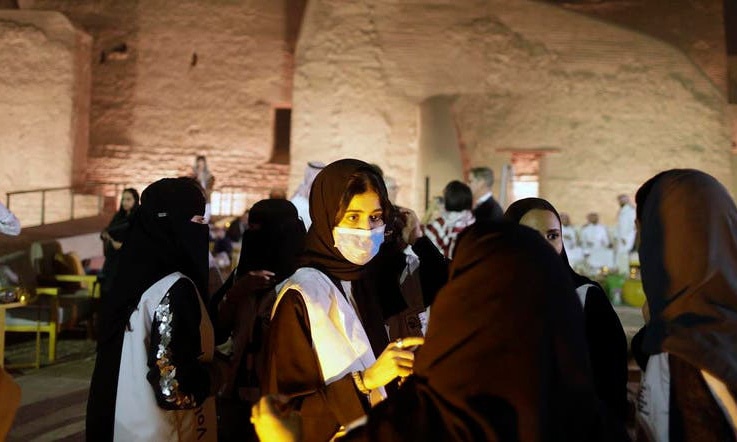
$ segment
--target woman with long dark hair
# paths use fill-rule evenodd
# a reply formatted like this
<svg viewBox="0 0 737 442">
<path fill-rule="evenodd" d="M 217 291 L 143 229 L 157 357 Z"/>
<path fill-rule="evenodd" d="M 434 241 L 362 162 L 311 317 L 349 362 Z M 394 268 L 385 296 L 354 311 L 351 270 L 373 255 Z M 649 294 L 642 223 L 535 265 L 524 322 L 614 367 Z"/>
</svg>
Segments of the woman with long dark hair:
<svg viewBox="0 0 737 442">
<path fill-rule="evenodd" d="M 384 183 L 373 167 L 359 160 L 345 159 L 329 164 L 317 175 L 310 193 L 310 213 L 312 224 L 307 234 L 305 251 L 298 270 L 287 281 L 278 296 L 271 321 L 269 337 L 269 356 L 266 392 L 279 393 L 289 396 L 291 409 L 300 411 L 303 419 L 305 441 L 328 441 L 342 427 L 366 413 L 370 406 L 385 398 L 384 387 L 397 377 L 410 375 L 415 354 L 403 347 L 421 344 L 423 338 L 411 338 L 389 344 L 380 299 L 380 282 L 373 275 L 369 264 L 377 254 L 384 239 L 385 222 L 391 219 L 393 207 L 389 201 Z"/>
</svg>

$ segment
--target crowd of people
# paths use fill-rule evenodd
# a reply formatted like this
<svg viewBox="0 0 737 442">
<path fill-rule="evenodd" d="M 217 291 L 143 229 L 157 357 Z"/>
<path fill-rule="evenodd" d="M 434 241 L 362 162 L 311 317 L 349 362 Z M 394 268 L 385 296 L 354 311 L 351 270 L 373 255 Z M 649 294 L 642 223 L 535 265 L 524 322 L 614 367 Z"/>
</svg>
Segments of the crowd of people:
<svg viewBox="0 0 737 442">
<path fill-rule="evenodd" d="M 637 191 L 636 209 L 625 195 L 620 196 L 620 221 L 632 223 L 631 229 L 619 228 L 613 242 L 592 215 L 587 225 L 573 232 L 568 217 L 546 200 L 531 197 L 514 202 L 504 212 L 493 196 L 494 173 L 486 167 L 471 168 L 466 182 L 452 181 L 443 189 L 443 209 L 424 225 L 412 210 L 395 205 L 397 183 L 374 165 L 355 159 L 308 163 L 305 180 L 291 201 L 278 194 L 258 202 L 216 239 L 241 242 L 240 257 L 231 274 L 213 291 L 209 260 L 208 197 L 214 179 L 199 156 L 192 177 L 162 179 L 148 186 L 139 197 L 134 189 L 125 189 L 119 210 L 101 236 L 106 254 L 96 362 L 90 388 L 86 420 L 87 440 L 334 441 L 496 440 L 517 441 L 737 440 L 737 364 L 733 358 L 737 348 L 736 207 L 725 188 L 709 175 L 695 170 L 670 170 L 653 177 Z M 639 254 L 647 302 L 643 311 L 647 325 L 634 337 L 631 350 L 644 373 L 636 408 L 637 433 L 628 430 L 628 345 L 621 323 L 601 286 L 573 267 L 571 254 L 583 249 L 589 257 L 598 246 L 626 256 L 635 249 Z"/>
<path fill-rule="evenodd" d="M 635 246 L 636 231 L 635 226 L 635 209 L 628 195 L 622 194 L 617 197 L 619 206 L 616 225 L 611 229 L 599 223 L 599 214 L 593 211 L 587 215 L 585 224 L 579 227 L 573 225 L 568 214 L 561 212 L 562 232 L 571 265 L 593 275 L 605 268 L 624 274 L 628 274 L 633 255 L 636 251 Z"/>
</svg>

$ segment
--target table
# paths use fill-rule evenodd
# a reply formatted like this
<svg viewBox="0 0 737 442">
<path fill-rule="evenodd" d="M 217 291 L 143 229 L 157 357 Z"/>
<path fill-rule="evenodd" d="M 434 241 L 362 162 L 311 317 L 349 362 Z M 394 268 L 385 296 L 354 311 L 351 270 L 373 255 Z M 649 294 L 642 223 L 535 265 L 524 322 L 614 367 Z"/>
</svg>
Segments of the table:
<svg viewBox="0 0 737 442">
<path fill-rule="evenodd" d="M 2 367 L 4 363 L 5 337 L 5 313 L 7 309 L 17 308 L 26 305 L 21 302 L 14 302 L 12 303 L 0 303 L 0 367 Z"/>
</svg>

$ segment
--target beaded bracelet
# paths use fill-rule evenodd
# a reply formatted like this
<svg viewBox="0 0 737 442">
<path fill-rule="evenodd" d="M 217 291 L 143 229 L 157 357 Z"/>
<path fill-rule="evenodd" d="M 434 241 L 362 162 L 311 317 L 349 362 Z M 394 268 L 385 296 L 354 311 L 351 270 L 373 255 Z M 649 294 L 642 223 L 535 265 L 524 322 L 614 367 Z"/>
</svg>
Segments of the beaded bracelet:
<svg viewBox="0 0 737 442">
<path fill-rule="evenodd" d="M 371 391 L 365 386 L 363 378 L 363 373 L 359 371 L 355 372 L 352 372 L 352 376 L 357 389 L 363 394 L 367 396 L 371 395 Z"/>
</svg>

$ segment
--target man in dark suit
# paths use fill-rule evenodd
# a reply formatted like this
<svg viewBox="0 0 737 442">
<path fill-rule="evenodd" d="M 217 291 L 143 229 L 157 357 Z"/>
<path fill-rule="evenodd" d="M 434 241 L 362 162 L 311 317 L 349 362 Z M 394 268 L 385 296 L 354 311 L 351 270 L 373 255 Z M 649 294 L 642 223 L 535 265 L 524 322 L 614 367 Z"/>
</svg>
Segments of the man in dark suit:
<svg viewBox="0 0 737 442">
<path fill-rule="evenodd" d="M 468 184 L 472 191 L 475 203 L 473 214 L 477 221 L 487 221 L 497 219 L 503 218 L 503 211 L 501 207 L 493 197 L 492 191 L 494 180 L 494 171 L 487 167 L 476 167 L 469 170 Z"/>
</svg>

